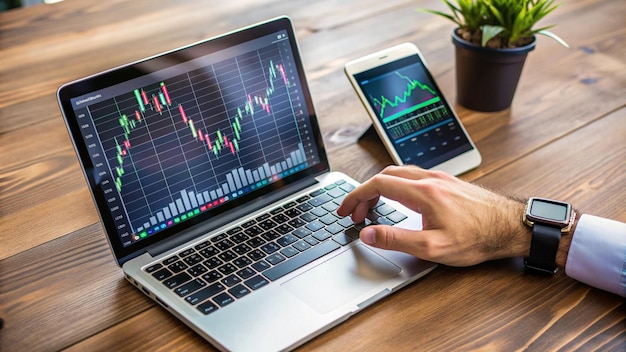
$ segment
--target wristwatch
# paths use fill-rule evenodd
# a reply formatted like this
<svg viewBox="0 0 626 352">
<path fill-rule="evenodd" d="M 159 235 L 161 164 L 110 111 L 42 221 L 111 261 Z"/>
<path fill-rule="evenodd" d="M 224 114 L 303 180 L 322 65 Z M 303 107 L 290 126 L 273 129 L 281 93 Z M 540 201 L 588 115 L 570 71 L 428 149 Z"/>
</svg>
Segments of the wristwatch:
<svg viewBox="0 0 626 352">
<path fill-rule="evenodd" d="M 523 223 L 532 228 L 532 238 L 529 256 L 524 261 L 525 272 L 532 273 L 553 274 L 557 272 L 556 257 L 557 250 L 560 242 L 561 236 L 568 234 L 572 228 L 576 215 L 570 203 L 536 197 L 532 197 L 528 201 L 523 219 Z"/>
</svg>

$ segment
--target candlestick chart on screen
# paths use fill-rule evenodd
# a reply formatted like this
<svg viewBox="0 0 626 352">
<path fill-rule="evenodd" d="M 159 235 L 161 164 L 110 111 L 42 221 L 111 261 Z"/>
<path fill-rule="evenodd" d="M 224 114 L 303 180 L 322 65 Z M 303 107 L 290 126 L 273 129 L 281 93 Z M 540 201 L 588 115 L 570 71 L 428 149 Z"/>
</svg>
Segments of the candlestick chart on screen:
<svg viewBox="0 0 626 352">
<path fill-rule="evenodd" d="M 262 185 L 268 180 L 281 177 L 307 163 L 303 145 L 307 141 L 286 136 L 297 136 L 300 129 L 297 118 L 302 112 L 296 84 L 292 82 L 289 61 L 282 58 L 280 49 L 277 45 L 241 55 L 182 74 L 137 87 L 125 94 L 90 106 L 89 111 L 103 144 L 116 189 L 125 200 L 129 217 L 136 215 L 135 223 L 149 226 L 134 226 L 137 232 L 154 224 L 153 215 L 166 209 L 170 203 L 186 199 L 190 191 L 205 203 L 222 202 L 227 198 Z"/>
</svg>

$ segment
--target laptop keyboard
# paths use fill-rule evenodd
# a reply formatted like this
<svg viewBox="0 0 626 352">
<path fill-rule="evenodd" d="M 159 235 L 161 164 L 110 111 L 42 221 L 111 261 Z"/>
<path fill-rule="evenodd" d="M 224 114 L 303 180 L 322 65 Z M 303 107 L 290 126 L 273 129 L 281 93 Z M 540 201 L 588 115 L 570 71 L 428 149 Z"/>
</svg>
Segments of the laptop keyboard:
<svg viewBox="0 0 626 352">
<path fill-rule="evenodd" d="M 363 223 L 355 224 L 350 217 L 340 217 L 335 211 L 354 186 L 342 180 L 312 192 L 292 202 L 287 203 L 199 244 L 184 250 L 144 269 L 168 288 L 204 314 L 209 314 L 247 295 L 305 265 L 358 239 L 360 229 L 371 224 L 386 224 L 393 225 L 405 219 L 405 215 L 381 201 L 372 209 Z"/>
</svg>

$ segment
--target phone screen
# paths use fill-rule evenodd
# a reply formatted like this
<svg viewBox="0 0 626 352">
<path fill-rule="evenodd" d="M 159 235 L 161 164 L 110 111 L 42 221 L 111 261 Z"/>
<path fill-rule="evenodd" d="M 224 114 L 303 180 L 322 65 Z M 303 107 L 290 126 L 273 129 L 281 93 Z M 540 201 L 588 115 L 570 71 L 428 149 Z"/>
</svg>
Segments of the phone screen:
<svg viewBox="0 0 626 352">
<path fill-rule="evenodd" d="M 423 168 L 430 168 L 465 152 L 473 148 L 463 129 L 418 55 L 412 55 L 354 75 L 355 80 L 358 84 L 380 123 L 403 163 L 417 165 Z"/>
</svg>

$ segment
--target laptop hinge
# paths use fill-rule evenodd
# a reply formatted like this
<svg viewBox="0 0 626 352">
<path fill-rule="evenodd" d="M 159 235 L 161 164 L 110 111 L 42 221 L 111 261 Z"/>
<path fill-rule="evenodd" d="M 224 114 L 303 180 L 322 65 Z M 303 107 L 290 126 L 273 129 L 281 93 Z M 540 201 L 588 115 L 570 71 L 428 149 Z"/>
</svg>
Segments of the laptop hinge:
<svg viewBox="0 0 626 352">
<path fill-rule="evenodd" d="M 294 193 L 316 184 L 318 181 L 314 179 L 308 179 L 296 182 L 292 185 L 288 186 L 284 189 L 268 195 L 261 197 L 250 204 L 242 206 L 217 216 L 203 223 L 193 227 L 173 237 L 150 246 L 145 249 L 153 258 L 161 254 L 193 240 L 203 235 L 220 227 L 238 220 L 273 203 L 285 198 Z"/>
</svg>

